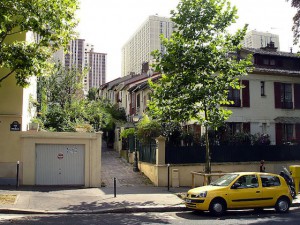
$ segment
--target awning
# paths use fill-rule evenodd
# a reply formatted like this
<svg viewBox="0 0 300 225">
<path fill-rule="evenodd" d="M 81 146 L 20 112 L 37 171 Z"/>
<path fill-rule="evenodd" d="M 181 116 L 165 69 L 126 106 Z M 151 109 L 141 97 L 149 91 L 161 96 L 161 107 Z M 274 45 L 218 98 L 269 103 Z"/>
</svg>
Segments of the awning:
<svg viewBox="0 0 300 225">
<path fill-rule="evenodd" d="M 295 124 L 300 123 L 300 117 L 278 117 L 273 120 L 277 123 L 293 124 Z"/>
</svg>

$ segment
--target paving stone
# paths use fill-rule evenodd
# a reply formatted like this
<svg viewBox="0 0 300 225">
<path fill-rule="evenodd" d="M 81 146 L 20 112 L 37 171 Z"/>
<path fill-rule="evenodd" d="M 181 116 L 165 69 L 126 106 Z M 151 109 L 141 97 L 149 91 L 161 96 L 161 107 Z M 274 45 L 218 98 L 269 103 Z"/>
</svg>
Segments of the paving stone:
<svg viewBox="0 0 300 225">
<path fill-rule="evenodd" d="M 117 187 L 136 186 L 153 186 L 152 182 L 144 175 L 140 172 L 134 172 L 132 164 L 128 163 L 125 159 L 121 158 L 117 152 L 111 149 L 108 149 L 105 142 L 103 142 L 102 151 L 102 157 L 101 170 L 102 182 L 108 187 L 113 187 L 114 183 L 114 178 L 116 178 L 116 183 Z"/>
</svg>

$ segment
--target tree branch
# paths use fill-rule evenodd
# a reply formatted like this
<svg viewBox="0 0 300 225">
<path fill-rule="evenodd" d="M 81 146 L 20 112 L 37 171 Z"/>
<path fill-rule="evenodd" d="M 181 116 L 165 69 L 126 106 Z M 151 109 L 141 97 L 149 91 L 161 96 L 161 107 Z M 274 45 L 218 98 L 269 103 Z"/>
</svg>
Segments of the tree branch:
<svg viewBox="0 0 300 225">
<path fill-rule="evenodd" d="M 1 78 L 0 79 L 0 83 L 11 75 L 15 70 L 12 70 L 12 71 L 8 73 L 8 74 Z"/>
</svg>

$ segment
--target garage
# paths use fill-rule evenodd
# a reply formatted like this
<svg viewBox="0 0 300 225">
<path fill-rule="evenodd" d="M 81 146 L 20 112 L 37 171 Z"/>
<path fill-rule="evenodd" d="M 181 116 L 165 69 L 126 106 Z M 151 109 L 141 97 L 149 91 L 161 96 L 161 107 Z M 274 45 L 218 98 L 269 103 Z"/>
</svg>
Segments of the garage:
<svg viewBox="0 0 300 225">
<path fill-rule="evenodd" d="M 84 167 L 85 157 L 84 150 L 85 146 L 80 144 L 74 144 L 76 145 L 68 144 L 36 144 L 36 177 L 36 185 L 79 185 L 85 186 Z"/>
</svg>

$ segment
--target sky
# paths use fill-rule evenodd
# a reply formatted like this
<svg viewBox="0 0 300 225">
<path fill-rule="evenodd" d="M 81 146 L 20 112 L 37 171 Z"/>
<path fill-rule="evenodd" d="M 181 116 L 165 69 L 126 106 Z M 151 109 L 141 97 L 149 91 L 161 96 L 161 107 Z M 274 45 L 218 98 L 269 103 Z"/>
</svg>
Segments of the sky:
<svg viewBox="0 0 300 225">
<path fill-rule="evenodd" d="M 80 10 L 76 13 L 80 21 L 77 30 L 79 34 L 79 38 L 85 39 L 89 43 L 93 45 L 96 52 L 107 53 L 107 72 L 106 83 L 121 76 L 121 50 L 123 45 L 128 41 L 131 36 L 149 16 L 157 14 L 161 16 L 169 17 L 171 10 L 175 9 L 180 0 L 80 0 Z M 292 18 L 296 12 L 295 8 L 291 8 L 290 3 L 285 0 L 230 0 L 232 4 L 236 6 L 238 10 L 238 14 L 239 18 L 236 23 L 231 26 L 230 30 L 234 31 L 239 28 L 243 27 L 244 24 L 249 24 L 248 30 L 254 30 L 279 34 L 280 46 L 280 51 L 290 51 L 291 46 L 296 51 L 296 46 L 293 47 Z"/>
</svg>

